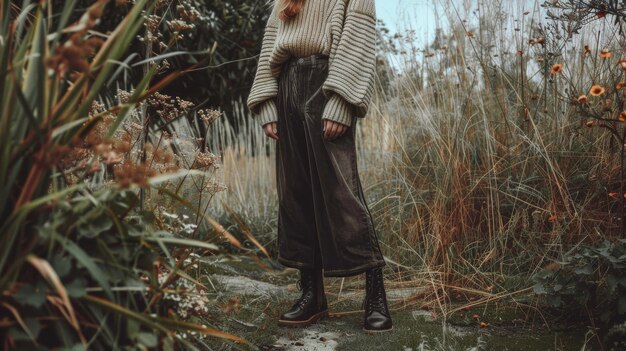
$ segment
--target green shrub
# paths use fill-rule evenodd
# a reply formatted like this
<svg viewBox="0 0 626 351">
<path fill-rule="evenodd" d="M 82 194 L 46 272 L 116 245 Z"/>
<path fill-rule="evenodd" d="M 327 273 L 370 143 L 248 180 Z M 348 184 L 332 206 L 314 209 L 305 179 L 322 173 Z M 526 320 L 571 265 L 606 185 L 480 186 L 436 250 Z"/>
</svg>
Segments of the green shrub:
<svg viewBox="0 0 626 351">
<path fill-rule="evenodd" d="M 533 278 L 535 282 L 534 290 L 538 294 L 545 297 L 547 303 L 554 307 L 560 307 L 569 313 L 576 312 L 583 314 L 588 314 L 590 318 L 598 318 L 606 326 L 615 325 L 626 320 L 626 239 L 620 239 L 615 241 L 606 240 L 593 246 L 583 246 L 564 255 L 560 260 L 537 273 Z"/>
<path fill-rule="evenodd" d="M 115 140 L 125 123 L 140 115 L 157 91 L 178 76 L 176 72 L 151 85 L 158 66 L 158 56 L 148 63 L 144 78 L 119 102 L 106 105 L 98 101 L 115 82 L 122 69 L 125 51 L 144 26 L 144 15 L 152 10 L 151 1 L 137 0 L 112 32 L 104 34 L 93 30 L 100 19 L 106 0 L 94 1 L 76 23 L 69 23 L 76 1 L 65 1 L 61 11 L 53 13 L 47 6 L 50 2 L 24 2 L 21 8 L 11 1 L 1 0 L 0 5 L 0 144 L 0 243 L 0 331 L 3 349 L 33 350 L 44 349 L 101 350 L 126 349 L 195 349 L 190 342 L 179 337 L 177 331 L 182 330 L 243 341 L 217 330 L 179 320 L 163 309 L 160 301 L 187 269 L 186 259 L 196 250 L 216 252 L 217 246 L 187 238 L 149 211 L 143 211 L 141 195 L 152 190 L 177 201 L 178 207 L 202 214 L 194 205 L 177 194 L 182 178 L 209 177 L 204 168 L 211 160 L 179 170 L 157 145 L 148 150 L 148 129 L 137 134 L 145 137 L 136 149 L 128 146 L 137 140 Z M 162 172 L 152 167 L 157 164 L 163 167 Z"/>
</svg>

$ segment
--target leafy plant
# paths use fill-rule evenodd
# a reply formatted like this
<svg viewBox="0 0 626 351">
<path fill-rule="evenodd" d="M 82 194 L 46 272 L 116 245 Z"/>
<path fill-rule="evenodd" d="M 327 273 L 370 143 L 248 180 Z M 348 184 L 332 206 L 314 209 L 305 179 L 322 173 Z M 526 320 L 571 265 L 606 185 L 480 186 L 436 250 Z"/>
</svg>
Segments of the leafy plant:
<svg viewBox="0 0 626 351">
<path fill-rule="evenodd" d="M 626 239 L 620 239 L 614 242 L 607 240 L 593 246 L 582 246 L 578 250 L 567 253 L 561 259 L 534 275 L 533 279 L 535 283 L 534 289 L 537 294 L 545 297 L 548 304 L 554 307 L 561 307 L 570 313 L 574 311 L 581 311 L 594 318 L 598 316 L 605 325 L 612 325 L 626 320 Z"/>
<path fill-rule="evenodd" d="M 76 1 L 64 1 L 62 11 L 52 15 L 48 2 L 24 2 L 21 8 L 11 1 L 1 0 L 0 5 L 0 110 L 0 198 L 0 295 L 0 328 L 4 349 L 54 349 L 93 350 L 164 348 L 194 348 L 191 343 L 178 337 L 177 330 L 190 330 L 239 342 L 243 340 L 215 329 L 172 318 L 159 306 L 162 295 L 176 279 L 188 279 L 186 259 L 195 249 L 212 252 L 218 249 L 215 245 L 186 238 L 149 211 L 141 211 L 138 189 L 151 189 L 177 200 L 180 207 L 201 213 L 193 204 L 176 194 L 182 178 L 207 175 L 204 171 L 211 163 L 207 160 L 193 170 L 179 169 L 160 146 L 135 148 L 133 135 L 123 130 L 130 122 L 142 129 L 133 119 L 151 103 L 159 105 L 159 112 L 167 113 L 155 93 L 181 74 L 174 72 L 151 84 L 160 67 L 158 57 L 149 59 L 144 76 L 130 93 L 110 105 L 98 101 L 104 91 L 112 86 L 123 70 L 123 55 L 143 26 L 146 13 L 150 13 L 154 4 L 145 0 L 136 0 L 114 30 L 106 34 L 94 30 L 108 1 L 96 0 L 75 23 L 70 23 Z M 207 217 L 201 216 L 219 230 L 219 225 Z M 149 129 L 135 135 L 147 135 Z M 168 272 L 163 280 L 162 271 Z"/>
<path fill-rule="evenodd" d="M 616 351 L 626 349 L 626 322 L 611 327 L 606 336 L 607 343 L 609 351 Z"/>
</svg>

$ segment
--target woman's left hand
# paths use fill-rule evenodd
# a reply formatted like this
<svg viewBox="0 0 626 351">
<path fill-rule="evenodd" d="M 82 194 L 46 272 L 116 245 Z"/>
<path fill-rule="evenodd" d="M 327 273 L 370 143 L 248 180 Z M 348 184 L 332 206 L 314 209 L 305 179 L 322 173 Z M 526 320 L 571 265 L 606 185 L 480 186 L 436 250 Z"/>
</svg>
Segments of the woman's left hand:
<svg viewBox="0 0 626 351">
<path fill-rule="evenodd" d="M 341 123 L 326 119 L 323 119 L 324 125 L 323 131 L 324 133 L 324 138 L 328 140 L 332 140 L 337 138 L 345 133 L 350 127 Z"/>
</svg>

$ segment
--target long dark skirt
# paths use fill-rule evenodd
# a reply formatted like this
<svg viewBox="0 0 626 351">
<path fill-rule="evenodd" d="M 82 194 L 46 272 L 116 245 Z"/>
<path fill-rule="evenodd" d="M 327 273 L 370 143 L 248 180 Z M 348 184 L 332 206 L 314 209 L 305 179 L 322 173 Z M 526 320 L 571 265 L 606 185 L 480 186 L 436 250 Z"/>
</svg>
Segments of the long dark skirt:
<svg viewBox="0 0 626 351">
<path fill-rule="evenodd" d="M 316 55 L 305 58 L 294 58 L 284 63 L 279 80 L 279 89 L 277 101 L 278 111 L 278 137 L 276 159 L 279 204 L 278 227 L 278 261 L 287 267 L 298 268 L 323 267 L 325 276 L 350 276 L 362 273 L 368 269 L 385 265 L 369 210 L 364 198 L 357 167 L 355 136 L 357 117 L 353 117 L 352 126 L 341 136 L 333 140 L 323 139 L 323 123 L 321 118 L 327 99 L 322 91 L 322 86 L 328 74 L 328 58 Z"/>
</svg>

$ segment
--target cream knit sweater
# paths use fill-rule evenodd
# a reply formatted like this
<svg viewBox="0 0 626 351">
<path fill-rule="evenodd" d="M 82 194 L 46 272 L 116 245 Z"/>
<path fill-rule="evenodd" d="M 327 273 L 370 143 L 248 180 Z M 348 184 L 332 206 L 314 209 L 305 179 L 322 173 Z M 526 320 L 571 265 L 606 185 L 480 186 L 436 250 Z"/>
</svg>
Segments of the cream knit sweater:
<svg viewBox="0 0 626 351">
<path fill-rule="evenodd" d="M 278 120 L 275 98 L 278 92 L 278 80 L 281 64 L 291 56 L 304 57 L 315 54 L 323 54 L 329 56 L 329 71 L 323 87 L 323 92 L 328 99 L 322 118 L 336 121 L 349 126 L 353 115 L 364 118 L 374 90 L 376 23 L 374 0 L 306 0 L 303 9 L 294 19 L 284 22 L 278 18 L 280 0 L 275 0 L 272 12 L 266 26 L 257 70 L 247 104 L 254 117 L 261 125 Z"/>
</svg>

